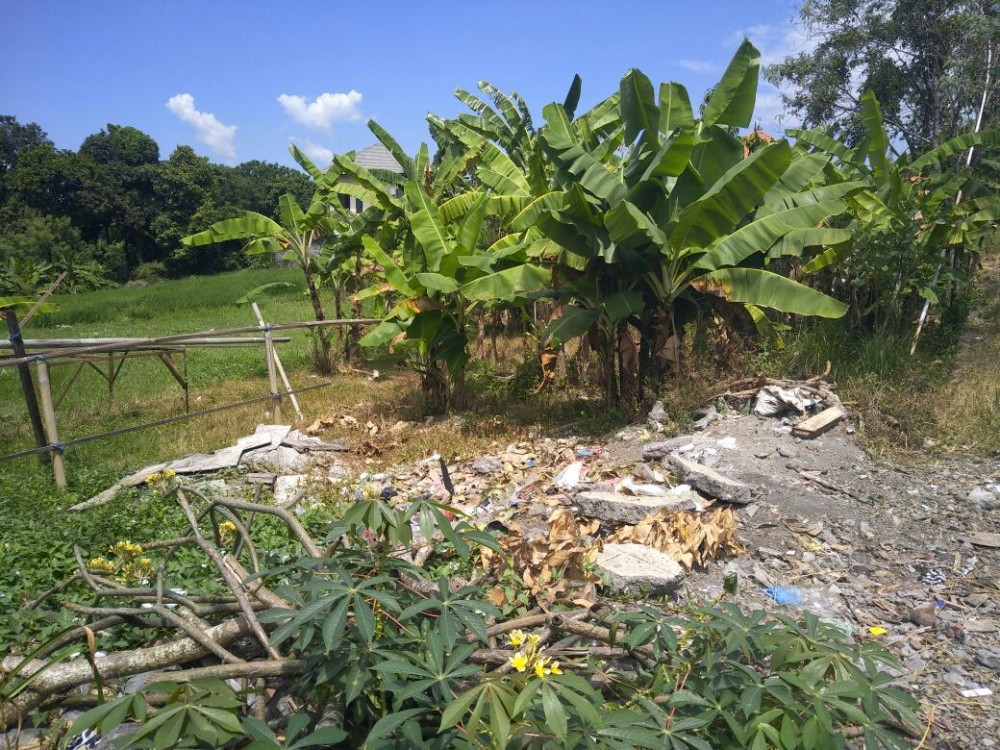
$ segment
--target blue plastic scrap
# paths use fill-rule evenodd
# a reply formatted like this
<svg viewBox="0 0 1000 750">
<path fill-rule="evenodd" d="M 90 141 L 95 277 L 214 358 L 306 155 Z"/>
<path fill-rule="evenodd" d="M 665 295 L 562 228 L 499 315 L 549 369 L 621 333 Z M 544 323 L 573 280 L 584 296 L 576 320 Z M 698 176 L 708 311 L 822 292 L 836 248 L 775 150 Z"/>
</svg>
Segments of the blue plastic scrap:
<svg viewBox="0 0 1000 750">
<path fill-rule="evenodd" d="M 801 593 L 798 589 L 782 587 L 769 587 L 765 589 L 765 594 L 779 605 L 796 605 L 801 603 L 802 597 Z"/>
</svg>

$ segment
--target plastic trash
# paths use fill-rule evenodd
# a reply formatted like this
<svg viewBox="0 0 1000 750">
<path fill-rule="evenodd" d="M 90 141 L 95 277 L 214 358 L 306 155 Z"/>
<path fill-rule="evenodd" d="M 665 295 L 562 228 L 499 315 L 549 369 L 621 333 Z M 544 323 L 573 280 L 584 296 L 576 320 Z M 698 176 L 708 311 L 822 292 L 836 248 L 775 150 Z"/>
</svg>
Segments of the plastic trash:
<svg viewBox="0 0 1000 750">
<path fill-rule="evenodd" d="M 797 589 L 784 587 L 774 586 L 765 589 L 765 594 L 779 605 L 797 605 L 801 603 L 802 599 L 802 593 Z"/>
<path fill-rule="evenodd" d="M 840 629 L 853 628 L 848 622 L 842 619 L 841 606 L 836 595 L 830 593 L 819 587 L 794 587 L 772 586 L 764 590 L 765 594 L 781 606 L 791 606 L 811 612 L 824 621 Z"/>
<path fill-rule="evenodd" d="M 565 489 L 573 488 L 579 483 L 583 465 L 583 461 L 576 461 L 565 467 L 554 479 L 554 484 Z"/>
<path fill-rule="evenodd" d="M 576 451 L 576 456 L 579 458 L 588 458 L 594 456 L 594 450 L 590 448 L 577 448 Z"/>
</svg>

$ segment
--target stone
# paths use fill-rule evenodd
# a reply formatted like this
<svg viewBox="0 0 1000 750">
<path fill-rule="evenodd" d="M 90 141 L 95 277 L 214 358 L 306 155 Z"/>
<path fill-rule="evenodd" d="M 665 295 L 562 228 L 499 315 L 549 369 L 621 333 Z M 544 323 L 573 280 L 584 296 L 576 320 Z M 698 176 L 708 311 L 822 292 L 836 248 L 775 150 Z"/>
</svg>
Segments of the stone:
<svg viewBox="0 0 1000 750">
<path fill-rule="evenodd" d="M 986 667 L 1000 673 L 1000 655 L 985 649 L 981 649 L 975 653 L 975 660 L 977 664 Z"/>
<path fill-rule="evenodd" d="M 971 594 L 963 598 L 963 602 L 969 606 L 977 608 L 984 606 L 991 598 L 986 594 L 978 593 L 976 594 Z"/>
<path fill-rule="evenodd" d="M 476 458 L 472 465 L 472 470 L 478 474 L 485 475 L 493 475 L 502 472 L 503 468 L 503 464 L 498 458 L 487 456 Z"/>
<path fill-rule="evenodd" d="M 903 664 L 909 671 L 914 673 L 921 672 L 926 668 L 926 662 L 918 656 L 912 656 L 904 660 Z"/>
<path fill-rule="evenodd" d="M 714 405 L 710 405 L 701 414 L 699 411 L 700 418 L 695 421 L 693 425 L 694 429 L 700 431 L 705 429 L 720 418 L 718 411 Z"/>
<path fill-rule="evenodd" d="M 617 594 L 636 593 L 647 591 L 653 597 L 673 592 L 683 584 L 685 577 L 684 571 L 678 563 L 667 555 L 647 546 L 639 544 L 607 544 L 598 554 L 596 560 L 597 567 L 606 572 L 610 578 L 609 587 L 612 592 Z"/>
<path fill-rule="evenodd" d="M 696 463 L 676 455 L 670 455 L 667 459 L 670 468 L 685 482 L 690 484 L 701 492 L 711 497 L 738 504 L 745 504 L 751 501 L 751 489 L 749 485 L 730 478 L 711 468 Z"/>
<path fill-rule="evenodd" d="M 650 429 L 657 433 L 662 432 L 665 425 L 669 423 L 670 418 L 665 409 L 662 401 L 656 401 L 650 411 L 647 417 L 647 423 Z"/>
<path fill-rule="evenodd" d="M 694 510 L 699 507 L 692 493 L 660 496 L 634 496 L 611 492 L 601 492 L 589 491 L 580 493 L 574 498 L 580 514 L 605 521 L 622 523 L 634 525 L 640 522 L 648 516 L 665 508 L 671 511 Z"/>
</svg>

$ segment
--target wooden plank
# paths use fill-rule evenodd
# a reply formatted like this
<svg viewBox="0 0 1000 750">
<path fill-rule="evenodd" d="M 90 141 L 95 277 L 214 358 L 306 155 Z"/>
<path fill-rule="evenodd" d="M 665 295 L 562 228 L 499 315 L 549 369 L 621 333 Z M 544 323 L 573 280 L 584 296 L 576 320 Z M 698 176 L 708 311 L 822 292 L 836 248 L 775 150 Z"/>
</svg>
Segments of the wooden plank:
<svg viewBox="0 0 1000 750">
<path fill-rule="evenodd" d="M 832 427 L 847 415 L 842 408 L 838 406 L 833 406 L 792 427 L 792 432 L 793 436 L 805 439 L 810 439 L 816 437 Z"/>
</svg>

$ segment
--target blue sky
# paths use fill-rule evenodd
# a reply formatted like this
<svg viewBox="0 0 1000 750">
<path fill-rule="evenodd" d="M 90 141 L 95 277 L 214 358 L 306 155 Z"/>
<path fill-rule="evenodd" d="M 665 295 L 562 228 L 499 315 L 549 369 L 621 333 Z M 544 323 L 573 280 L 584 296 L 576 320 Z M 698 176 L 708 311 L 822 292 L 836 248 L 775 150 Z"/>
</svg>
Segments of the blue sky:
<svg viewBox="0 0 1000 750">
<path fill-rule="evenodd" d="M 137 127 L 158 141 L 162 159 L 181 143 L 222 164 L 258 159 L 292 165 L 287 146 L 294 141 L 317 158 L 367 146 L 375 141 L 364 123 L 372 116 L 410 151 L 429 138 L 423 118 L 428 111 L 447 117 L 466 110 L 452 95 L 457 86 L 472 91 L 483 78 L 505 91 L 517 90 L 537 114 L 548 101 L 562 100 L 575 72 L 583 76 L 582 108 L 612 93 L 629 67 L 640 67 L 654 82 L 676 80 L 688 87 L 693 103 L 716 81 L 744 35 L 749 36 L 769 63 L 803 47 L 803 39 L 794 26 L 794 0 L 723 0 L 639 2 L 608 2 L 545 0 L 484 3 L 441 0 L 434 2 L 268 2 L 221 0 L 120 1 L 0 0 L 0 47 L 5 50 L 4 72 L 0 79 L 0 113 L 41 125 L 58 147 L 76 150 L 85 137 L 110 123 Z M 757 117 L 773 133 L 780 108 L 776 91 L 762 82 Z"/>
</svg>

